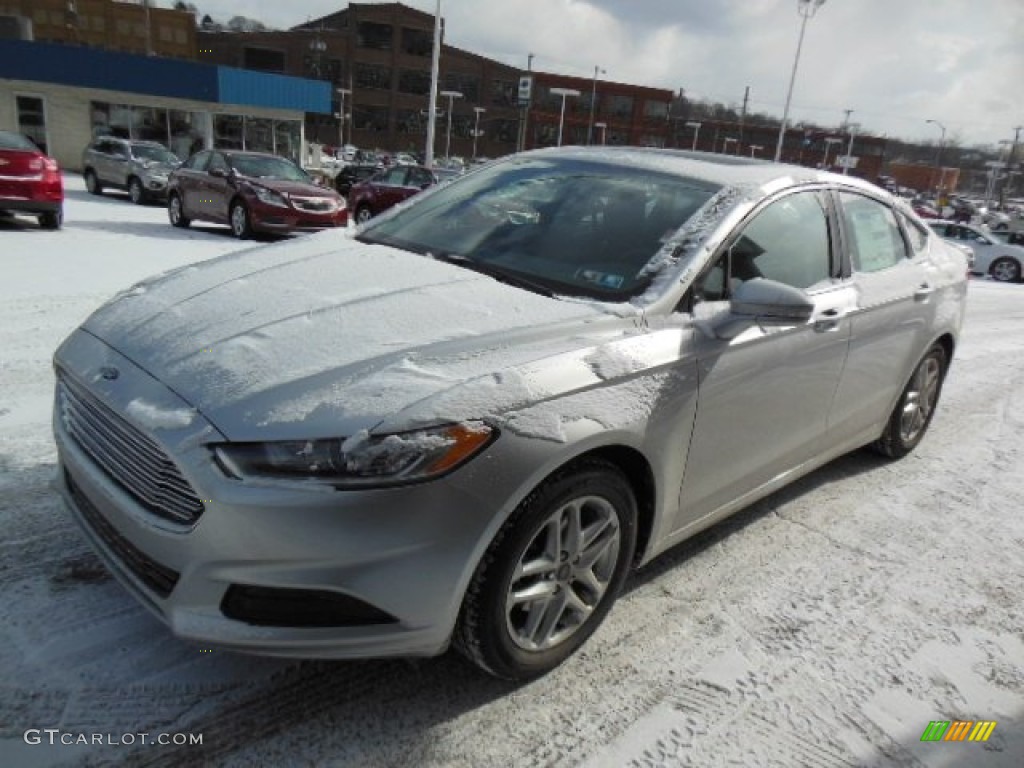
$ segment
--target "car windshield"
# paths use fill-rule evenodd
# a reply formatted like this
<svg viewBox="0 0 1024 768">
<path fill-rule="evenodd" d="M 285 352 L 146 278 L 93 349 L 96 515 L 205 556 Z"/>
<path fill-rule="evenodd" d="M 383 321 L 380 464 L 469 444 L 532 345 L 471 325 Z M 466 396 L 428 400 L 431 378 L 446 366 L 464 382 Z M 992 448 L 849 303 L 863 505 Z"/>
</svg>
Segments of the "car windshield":
<svg viewBox="0 0 1024 768">
<path fill-rule="evenodd" d="M 524 284 L 540 285 L 555 294 L 622 301 L 642 293 L 651 278 L 642 270 L 662 246 L 720 187 L 705 182 L 627 165 L 563 158 L 523 157 L 495 164 L 449 184 L 395 214 L 367 225 L 358 238 L 365 242 L 385 244 L 444 259 L 493 274 L 500 270 Z"/>
<path fill-rule="evenodd" d="M 138 159 L 173 165 L 180 164 L 179 158 L 163 146 L 151 144 L 133 144 L 131 150 L 134 157 Z"/>
<path fill-rule="evenodd" d="M 37 146 L 30 140 L 22 134 L 5 131 L 0 131 L 0 149 L 13 150 L 39 151 Z"/>
<path fill-rule="evenodd" d="M 311 183 L 310 177 L 301 169 L 293 163 L 283 158 L 248 155 L 234 155 L 229 157 L 229 162 L 232 168 L 238 173 L 247 177 L 273 179 Z"/>
</svg>

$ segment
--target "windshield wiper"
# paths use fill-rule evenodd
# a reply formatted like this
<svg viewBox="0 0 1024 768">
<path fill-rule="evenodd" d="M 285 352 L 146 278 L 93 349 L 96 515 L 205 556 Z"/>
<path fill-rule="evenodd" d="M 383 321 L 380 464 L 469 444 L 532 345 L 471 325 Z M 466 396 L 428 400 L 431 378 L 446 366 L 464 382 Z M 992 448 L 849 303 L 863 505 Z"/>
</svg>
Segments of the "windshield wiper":
<svg viewBox="0 0 1024 768">
<path fill-rule="evenodd" d="M 553 298 L 557 295 L 548 287 L 521 274 L 492 264 L 476 261 L 467 257 L 449 253 L 429 253 L 433 258 L 446 263 L 458 265 L 491 277 L 503 283 L 539 294 L 549 298 Z"/>
</svg>

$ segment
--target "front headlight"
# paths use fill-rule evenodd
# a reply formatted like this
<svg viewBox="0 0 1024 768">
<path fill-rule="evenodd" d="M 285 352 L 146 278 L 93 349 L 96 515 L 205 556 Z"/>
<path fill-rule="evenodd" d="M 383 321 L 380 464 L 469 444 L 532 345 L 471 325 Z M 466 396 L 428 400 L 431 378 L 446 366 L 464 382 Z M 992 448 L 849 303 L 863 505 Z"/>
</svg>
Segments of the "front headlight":
<svg viewBox="0 0 1024 768">
<path fill-rule="evenodd" d="M 282 195 L 272 190 L 262 187 L 254 187 L 255 194 L 260 201 L 266 204 L 286 208 L 288 207 L 288 203 Z"/>
<path fill-rule="evenodd" d="M 428 480 L 445 474 L 467 461 L 489 444 L 497 433 L 484 423 L 474 422 L 386 435 L 370 435 L 364 430 L 347 439 L 280 441 L 256 443 L 226 443 L 214 447 L 216 457 L 224 470 L 238 479 L 273 478 L 299 480 L 313 480 L 338 487 L 389 486 Z"/>
</svg>

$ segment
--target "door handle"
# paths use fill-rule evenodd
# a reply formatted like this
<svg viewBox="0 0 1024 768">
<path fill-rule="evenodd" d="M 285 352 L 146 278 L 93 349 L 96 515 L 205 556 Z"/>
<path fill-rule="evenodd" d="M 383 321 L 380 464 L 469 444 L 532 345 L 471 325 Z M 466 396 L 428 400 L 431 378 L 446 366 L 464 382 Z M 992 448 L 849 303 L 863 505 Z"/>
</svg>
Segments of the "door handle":
<svg viewBox="0 0 1024 768">
<path fill-rule="evenodd" d="M 926 301 L 935 290 L 934 287 L 927 283 L 922 283 L 914 293 L 914 297 L 915 301 Z"/>
<path fill-rule="evenodd" d="M 835 308 L 823 311 L 813 325 L 814 330 L 818 333 L 835 331 L 839 328 L 842 317 L 840 310 Z"/>
</svg>

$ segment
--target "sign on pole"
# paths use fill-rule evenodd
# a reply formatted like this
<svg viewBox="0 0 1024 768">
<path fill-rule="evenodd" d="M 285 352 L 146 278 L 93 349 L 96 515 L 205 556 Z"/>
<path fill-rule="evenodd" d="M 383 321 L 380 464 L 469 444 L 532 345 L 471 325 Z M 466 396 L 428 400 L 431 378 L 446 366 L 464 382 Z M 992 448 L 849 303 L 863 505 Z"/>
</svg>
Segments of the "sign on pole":
<svg viewBox="0 0 1024 768">
<path fill-rule="evenodd" d="M 533 80 L 532 76 L 522 76 L 519 78 L 518 93 L 518 98 L 519 106 L 526 106 L 531 102 L 532 84 Z"/>
</svg>

